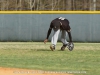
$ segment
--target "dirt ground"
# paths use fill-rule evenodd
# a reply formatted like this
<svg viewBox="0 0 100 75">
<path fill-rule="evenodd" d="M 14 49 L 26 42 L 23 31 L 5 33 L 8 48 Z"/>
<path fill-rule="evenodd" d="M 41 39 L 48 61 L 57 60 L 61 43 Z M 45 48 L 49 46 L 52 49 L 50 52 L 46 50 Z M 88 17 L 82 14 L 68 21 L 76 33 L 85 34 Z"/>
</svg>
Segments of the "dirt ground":
<svg viewBox="0 0 100 75">
<path fill-rule="evenodd" d="M 23 69 L 11 68 L 4 68 L 0 67 L 0 75 L 72 75 L 74 74 L 69 74 L 62 72 L 54 72 L 48 71 L 34 70 Z"/>
</svg>

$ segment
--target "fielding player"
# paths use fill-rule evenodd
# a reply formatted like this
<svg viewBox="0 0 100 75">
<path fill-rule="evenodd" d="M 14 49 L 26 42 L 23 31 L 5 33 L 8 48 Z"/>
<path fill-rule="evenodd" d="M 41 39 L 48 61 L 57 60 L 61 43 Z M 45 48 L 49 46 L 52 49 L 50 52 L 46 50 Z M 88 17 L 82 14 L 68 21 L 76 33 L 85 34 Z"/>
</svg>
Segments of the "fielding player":
<svg viewBox="0 0 100 75">
<path fill-rule="evenodd" d="M 55 50 L 56 44 L 57 44 L 58 36 L 61 30 L 62 34 L 61 35 L 61 40 L 63 44 L 63 47 L 62 45 L 61 50 L 65 50 L 66 46 L 71 52 L 73 50 L 74 46 L 74 44 L 72 42 L 71 29 L 69 25 L 69 21 L 66 19 L 62 17 L 59 17 L 53 20 L 52 21 L 50 25 L 50 27 L 48 31 L 46 39 L 44 41 L 45 44 L 48 40 L 50 33 L 51 35 L 51 31 L 53 28 L 54 32 L 54 33 L 51 40 L 52 45 L 50 45 L 50 48 L 52 51 Z M 66 38 L 67 34 L 68 33 L 69 38 L 69 42 L 67 42 Z"/>
</svg>

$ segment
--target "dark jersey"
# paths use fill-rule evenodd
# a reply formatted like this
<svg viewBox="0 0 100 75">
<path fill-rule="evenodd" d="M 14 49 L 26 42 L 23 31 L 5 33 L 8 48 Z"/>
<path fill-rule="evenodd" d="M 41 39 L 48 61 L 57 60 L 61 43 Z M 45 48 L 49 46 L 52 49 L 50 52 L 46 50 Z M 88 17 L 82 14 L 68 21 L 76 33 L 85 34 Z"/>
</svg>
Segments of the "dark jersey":
<svg viewBox="0 0 100 75">
<path fill-rule="evenodd" d="M 52 29 L 57 30 L 59 29 L 69 31 L 71 29 L 69 25 L 69 21 L 66 19 L 62 17 L 58 17 L 60 18 L 57 18 L 53 20 L 52 21 L 50 25 L 50 28 L 54 28 Z"/>
<path fill-rule="evenodd" d="M 71 29 L 69 25 L 69 21 L 66 19 L 62 17 L 58 17 L 60 18 L 57 18 L 51 21 L 50 27 L 47 34 L 47 40 L 50 34 L 52 29 L 54 29 L 54 31 L 57 31 L 58 29 L 65 30 L 68 32 L 70 32 L 70 28 Z M 71 41 L 71 37 L 70 35 L 70 39 Z"/>
</svg>

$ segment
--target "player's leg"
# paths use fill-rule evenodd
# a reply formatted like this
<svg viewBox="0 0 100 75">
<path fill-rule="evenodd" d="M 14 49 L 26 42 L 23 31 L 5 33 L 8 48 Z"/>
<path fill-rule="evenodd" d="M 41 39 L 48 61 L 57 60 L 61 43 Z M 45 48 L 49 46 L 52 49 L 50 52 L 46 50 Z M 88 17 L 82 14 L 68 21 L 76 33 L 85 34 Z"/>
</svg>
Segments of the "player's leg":
<svg viewBox="0 0 100 75">
<path fill-rule="evenodd" d="M 64 29 L 63 31 L 62 29 L 61 40 L 63 44 L 63 47 L 62 45 L 61 50 L 65 50 L 66 47 L 68 43 L 66 39 L 67 35 L 67 33 Z"/>
<path fill-rule="evenodd" d="M 50 46 L 51 50 L 54 50 L 58 40 L 59 32 L 60 34 L 60 30 L 59 28 L 56 32 L 55 30 L 51 40 L 52 45 Z"/>
</svg>

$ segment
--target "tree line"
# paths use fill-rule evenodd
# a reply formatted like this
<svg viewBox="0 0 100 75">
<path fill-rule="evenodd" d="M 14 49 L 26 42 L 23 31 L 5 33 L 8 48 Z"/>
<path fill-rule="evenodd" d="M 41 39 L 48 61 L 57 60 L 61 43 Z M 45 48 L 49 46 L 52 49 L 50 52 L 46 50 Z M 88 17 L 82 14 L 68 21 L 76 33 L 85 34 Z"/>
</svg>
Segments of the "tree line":
<svg viewBox="0 0 100 75">
<path fill-rule="evenodd" d="M 100 0 L 0 0 L 0 11 L 39 11 L 37 10 L 41 11 L 45 11 L 43 10 L 48 11 L 93 11 L 100 10 Z"/>
</svg>

